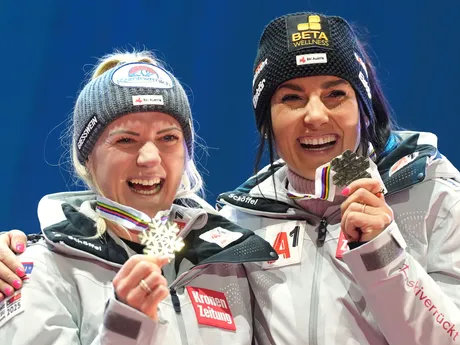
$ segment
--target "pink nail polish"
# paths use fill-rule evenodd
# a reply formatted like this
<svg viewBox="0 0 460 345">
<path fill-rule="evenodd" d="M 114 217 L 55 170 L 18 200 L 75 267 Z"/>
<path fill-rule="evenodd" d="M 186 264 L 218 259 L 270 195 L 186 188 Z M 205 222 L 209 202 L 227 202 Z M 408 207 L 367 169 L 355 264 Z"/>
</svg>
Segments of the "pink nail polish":
<svg viewBox="0 0 460 345">
<path fill-rule="evenodd" d="M 7 296 L 11 296 L 13 292 L 12 288 L 8 287 L 6 287 L 4 291 L 4 294 Z"/>
<path fill-rule="evenodd" d="M 17 243 L 16 247 L 16 251 L 20 253 L 22 253 L 23 252 L 25 248 L 23 243 Z"/>
<path fill-rule="evenodd" d="M 350 191 L 350 188 L 349 187 L 345 187 L 342 191 L 341 194 L 344 196 L 348 196 Z"/>
<path fill-rule="evenodd" d="M 16 279 L 17 280 L 14 280 L 12 284 L 15 289 L 17 290 L 21 288 L 21 281 Z"/>
<path fill-rule="evenodd" d="M 16 270 L 16 274 L 20 277 L 22 278 L 25 274 L 25 272 L 23 268 L 22 267 L 18 267 Z"/>
</svg>

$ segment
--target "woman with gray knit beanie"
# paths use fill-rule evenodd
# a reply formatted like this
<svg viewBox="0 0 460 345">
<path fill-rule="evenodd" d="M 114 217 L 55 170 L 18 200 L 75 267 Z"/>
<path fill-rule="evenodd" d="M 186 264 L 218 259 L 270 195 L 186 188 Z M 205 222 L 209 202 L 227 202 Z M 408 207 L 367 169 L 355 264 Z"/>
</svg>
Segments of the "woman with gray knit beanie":
<svg viewBox="0 0 460 345">
<path fill-rule="evenodd" d="M 37 208 L 42 231 L 18 258 L 22 263 L 12 281 L 1 282 L 0 323 L 0 337 L 2 344 L 220 344 L 253 344 L 251 293 L 243 262 L 275 260 L 277 255 L 269 244 L 251 231 L 238 227 L 221 216 L 198 195 L 203 183 L 193 160 L 194 133 L 189 103 L 183 87 L 175 77 L 161 66 L 149 52 L 111 54 L 100 61 L 92 78 L 80 92 L 75 105 L 71 127 L 71 151 L 75 172 L 89 187 L 89 191 L 60 193 L 44 196 Z"/>
</svg>

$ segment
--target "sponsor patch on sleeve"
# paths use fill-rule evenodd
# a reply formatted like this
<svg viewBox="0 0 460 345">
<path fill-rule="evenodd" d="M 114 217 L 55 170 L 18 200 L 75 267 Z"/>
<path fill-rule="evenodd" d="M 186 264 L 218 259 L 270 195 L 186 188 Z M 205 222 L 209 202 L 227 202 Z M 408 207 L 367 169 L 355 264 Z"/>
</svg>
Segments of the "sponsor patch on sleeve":
<svg viewBox="0 0 460 345">
<path fill-rule="evenodd" d="M 236 331 L 236 326 L 228 303 L 225 294 L 222 292 L 202 288 L 187 286 L 186 288 L 191 301 L 199 324 L 228 330 L 232 331 Z"/>
<path fill-rule="evenodd" d="M 0 327 L 3 325 L 15 316 L 23 312 L 24 310 L 22 302 L 22 296 L 20 291 L 17 291 L 14 295 L 7 298 L 0 303 Z"/>
</svg>

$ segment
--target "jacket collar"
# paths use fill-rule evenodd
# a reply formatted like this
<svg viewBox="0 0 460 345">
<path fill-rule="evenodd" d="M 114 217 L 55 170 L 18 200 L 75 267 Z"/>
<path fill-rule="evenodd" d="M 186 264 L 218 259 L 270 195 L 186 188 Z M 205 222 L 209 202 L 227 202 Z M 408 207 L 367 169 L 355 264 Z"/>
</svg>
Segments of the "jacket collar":
<svg viewBox="0 0 460 345">
<path fill-rule="evenodd" d="M 443 170 L 443 177 L 459 179 L 459 172 L 439 152 L 437 148 L 437 139 L 435 135 L 430 133 L 404 131 L 392 133 L 389 141 L 392 145 L 387 145 L 387 150 L 376 161 L 380 174 L 390 195 L 426 180 L 438 177 Z M 217 201 L 221 206 L 227 204 L 250 213 L 258 214 L 262 211 L 263 215 L 278 214 L 285 216 L 295 216 L 302 212 L 296 204 L 286 196 L 285 184 L 287 165 L 280 159 L 271 166 L 267 166 L 256 175 L 251 177 L 235 190 L 220 194 Z"/>
<path fill-rule="evenodd" d="M 39 203 L 39 216 L 43 234 L 48 243 L 58 251 L 69 252 L 74 256 L 91 257 L 109 263 L 121 265 L 134 253 L 113 233 L 109 230 L 101 237 L 96 236 L 96 220 L 98 216 L 95 210 L 96 200 L 95 195 L 90 191 L 71 193 L 62 193 L 46 196 Z M 239 227 L 216 213 L 209 213 L 200 208 L 191 208 L 173 204 L 170 215 L 172 220 L 180 223 L 181 233 L 184 238 L 185 247 L 176 254 L 176 261 L 186 258 L 195 265 L 222 262 L 237 263 L 255 261 L 268 261 L 278 257 L 271 246 L 263 239 L 255 235 L 252 231 Z M 209 231 L 235 239 L 223 247 L 215 243 L 207 241 L 202 235 Z"/>
</svg>

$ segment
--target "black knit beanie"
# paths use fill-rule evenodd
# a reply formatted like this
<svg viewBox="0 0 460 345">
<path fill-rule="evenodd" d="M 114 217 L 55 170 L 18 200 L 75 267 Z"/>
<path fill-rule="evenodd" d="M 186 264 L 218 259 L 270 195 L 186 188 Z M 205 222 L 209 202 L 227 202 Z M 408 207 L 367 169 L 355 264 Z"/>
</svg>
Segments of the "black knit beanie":
<svg viewBox="0 0 460 345">
<path fill-rule="evenodd" d="M 348 81 L 354 89 L 364 108 L 366 114 L 370 119 L 374 118 L 372 103 L 371 88 L 364 59 L 364 55 L 358 43 L 357 37 L 350 26 L 343 18 L 312 13 L 294 13 L 277 18 L 267 25 L 260 39 L 258 51 L 254 66 L 253 88 L 253 102 L 258 130 L 262 126 L 264 117 L 270 115 L 270 104 L 271 98 L 279 85 L 291 79 L 302 77 L 326 75 L 339 77 Z"/>
</svg>

